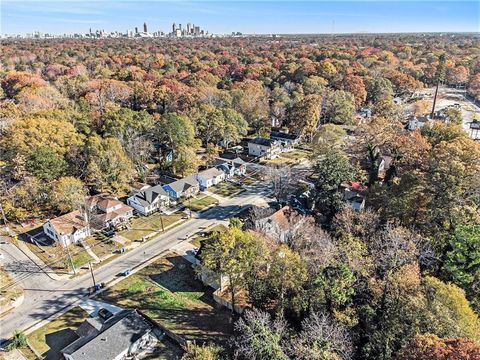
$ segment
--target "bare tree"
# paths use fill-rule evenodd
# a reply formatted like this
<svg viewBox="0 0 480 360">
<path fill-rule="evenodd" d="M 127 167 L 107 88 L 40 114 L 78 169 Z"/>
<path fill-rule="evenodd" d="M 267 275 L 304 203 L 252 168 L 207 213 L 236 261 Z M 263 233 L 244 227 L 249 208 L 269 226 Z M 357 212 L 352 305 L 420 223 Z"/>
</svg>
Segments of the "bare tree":
<svg viewBox="0 0 480 360">
<path fill-rule="evenodd" d="M 289 359 L 285 352 L 283 347 L 285 338 L 288 330 L 286 322 L 282 319 L 278 319 L 272 320 L 269 314 L 256 309 L 251 310 L 246 310 L 243 317 L 238 320 L 235 325 L 235 329 L 238 334 L 235 338 L 234 342 L 235 352 L 235 358 L 239 359 L 258 360 L 262 359 L 287 360 Z"/>
<path fill-rule="evenodd" d="M 353 350 L 352 341 L 348 332 L 342 325 L 334 321 L 327 315 L 323 313 L 319 314 L 312 312 L 309 317 L 302 322 L 302 330 L 298 336 L 291 341 L 289 353 L 297 360 L 334 359 L 340 359 L 345 360 L 352 359 L 353 355 Z"/>
<path fill-rule="evenodd" d="M 265 170 L 265 179 L 272 185 L 273 195 L 278 202 L 285 200 L 292 187 L 293 183 L 293 178 L 291 168 L 288 166 L 277 167 L 275 166 L 267 166 Z"/>
</svg>

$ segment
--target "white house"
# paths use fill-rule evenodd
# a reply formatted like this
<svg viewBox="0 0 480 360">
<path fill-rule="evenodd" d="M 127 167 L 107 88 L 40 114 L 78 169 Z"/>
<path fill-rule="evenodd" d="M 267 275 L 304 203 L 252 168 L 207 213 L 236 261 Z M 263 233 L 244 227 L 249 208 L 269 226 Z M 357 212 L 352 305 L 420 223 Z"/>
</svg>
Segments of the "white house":
<svg viewBox="0 0 480 360">
<path fill-rule="evenodd" d="M 245 175 L 246 171 L 246 162 L 238 157 L 234 159 L 226 159 L 220 158 L 216 160 L 216 168 L 224 172 L 227 179 L 231 178 L 236 175 Z"/>
<path fill-rule="evenodd" d="M 281 142 L 277 140 L 258 137 L 253 139 L 248 142 L 249 155 L 254 156 L 260 157 L 264 157 L 267 159 L 272 159 L 279 155 L 282 151 Z"/>
<path fill-rule="evenodd" d="M 155 186 L 147 188 L 137 192 L 128 198 L 127 199 L 127 204 L 133 208 L 139 213 L 143 215 L 148 215 L 152 213 L 160 210 L 165 207 L 169 205 L 169 194 L 165 191 L 161 185 L 155 185 Z"/>
<path fill-rule="evenodd" d="M 281 142 L 284 148 L 292 148 L 299 143 L 300 139 L 300 137 L 294 134 L 291 134 L 283 132 L 276 131 L 272 131 L 270 135 L 270 138 Z"/>
<path fill-rule="evenodd" d="M 216 168 L 211 168 L 206 170 L 205 170 L 198 173 L 196 177 L 201 189 L 203 190 L 215 185 L 225 180 L 226 175 L 223 171 Z"/>
<path fill-rule="evenodd" d="M 86 203 L 91 213 L 91 221 L 94 227 L 102 229 L 105 228 L 115 227 L 126 222 L 133 217 L 133 208 L 127 205 L 110 195 L 106 194 L 98 194 L 87 199 Z"/>
<path fill-rule="evenodd" d="M 46 235 L 63 246 L 68 246 L 71 244 L 75 244 L 91 235 L 91 231 L 85 214 L 83 214 L 78 210 L 77 210 L 47 221 L 43 226 L 43 230 Z"/>
</svg>

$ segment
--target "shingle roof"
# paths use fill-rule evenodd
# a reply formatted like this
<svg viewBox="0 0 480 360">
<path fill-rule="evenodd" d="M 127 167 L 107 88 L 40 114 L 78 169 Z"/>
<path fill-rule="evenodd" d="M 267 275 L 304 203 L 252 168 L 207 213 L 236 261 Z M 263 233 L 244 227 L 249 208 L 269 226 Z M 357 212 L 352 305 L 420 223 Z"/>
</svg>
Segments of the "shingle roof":
<svg viewBox="0 0 480 360">
<path fill-rule="evenodd" d="M 223 173 L 222 171 L 216 168 L 212 168 L 205 170 L 198 173 L 198 176 L 201 176 L 207 179 L 214 178 L 214 177 L 222 175 Z"/>
<path fill-rule="evenodd" d="M 157 197 L 162 196 L 163 196 L 167 197 L 168 195 L 161 185 L 155 185 L 155 186 L 145 189 L 133 195 L 133 197 L 137 198 L 140 203 L 144 206 L 147 206 L 151 204 L 155 201 Z"/>
<path fill-rule="evenodd" d="M 269 147 L 273 146 L 277 141 L 277 140 L 258 137 L 257 138 L 250 140 L 249 143 L 253 143 L 255 144 L 264 146 Z"/>
<path fill-rule="evenodd" d="M 70 355 L 71 359 L 76 360 L 107 360 L 114 359 L 126 350 L 139 339 L 147 333 L 151 332 L 153 326 L 149 323 L 135 310 L 124 310 L 111 318 L 105 322 L 100 330 L 94 331 L 89 336 L 81 337 L 63 349 L 62 353 Z"/>
<path fill-rule="evenodd" d="M 86 221 L 84 217 L 79 210 L 74 211 L 56 218 L 52 219 L 49 221 L 57 233 L 61 235 L 70 234 L 75 233 L 78 229 L 82 229 L 88 226 L 88 222 Z"/>
<path fill-rule="evenodd" d="M 277 139 L 296 140 L 298 139 L 298 136 L 294 134 L 290 134 L 276 131 L 272 131 L 270 135 L 271 137 L 272 138 Z"/>
<path fill-rule="evenodd" d="M 172 183 L 168 184 L 175 192 L 180 193 L 185 191 L 194 186 L 198 186 L 198 181 L 194 178 L 196 177 L 192 175 L 186 177 L 182 179 L 180 179 Z"/>
</svg>

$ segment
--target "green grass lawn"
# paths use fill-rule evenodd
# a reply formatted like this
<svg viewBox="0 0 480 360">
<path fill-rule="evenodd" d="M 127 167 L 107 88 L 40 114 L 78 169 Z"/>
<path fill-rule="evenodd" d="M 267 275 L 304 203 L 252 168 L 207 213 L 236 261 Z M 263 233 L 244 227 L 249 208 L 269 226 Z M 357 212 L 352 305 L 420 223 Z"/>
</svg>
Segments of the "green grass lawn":
<svg viewBox="0 0 480 360">
<path fill-rule="evenodd" d="M 79 337 L 74 332 L 83 321 L 89 317 L 87 313 L 79 307 L 75 307 L 42 327 L 36 330 L 27 336 L 30 346 L 43 356 L 53 360 L 64 358 L 59 351 L 74 341 Z"/>
<path fill-rule="evenodd" d="M 99 295 L 101 300 L 115 303 L 122 307 L 137 308 L 172 331 L 189 340 L 201 341 L 224 341 L 231 334 L 230 319 L 230 312 L 225 309 L 218 309 L 212 298 L 213 289 L 203 285 L 196 277 L 190 263 L 178 254 L 171 253 L 122 281 Z"/>
<path fill-rule="evenodd" d="M 239 192 L 242 188 L 242 187 L 231 182 L 224 181 L 210 188 L 209 187 L 209 191 L 213 193 L 217 194 L 221 196 L 226 197 L 230 196 L 235 193 Z"/>
<path fill-rule="evenodd" d="M 159 213 L 155 213 L 146 217 L 140 216 L 131 220 L 132 226 L 130 230 L 126 230 L 118 233 L 128 239 L 133 241 L 138 240 L 154 232 L 162 231 L 162 220 L 164 228 L 166 228 L 171 225 L 180 220 L 181 220 L 184 215 L 183 213 L 175 213 L 171 215 L 167 215 Z"/>
<path fill-rule="evenodd" d="M 199 211 L 213 204 L 217 204 L 218 200 L 210 196 L 204 196 L 204 197 L 193 199 L 186 200 L 184 203 L 185 204 L 187 208 L 191 209 L 193 211 Z"/>
</svg>

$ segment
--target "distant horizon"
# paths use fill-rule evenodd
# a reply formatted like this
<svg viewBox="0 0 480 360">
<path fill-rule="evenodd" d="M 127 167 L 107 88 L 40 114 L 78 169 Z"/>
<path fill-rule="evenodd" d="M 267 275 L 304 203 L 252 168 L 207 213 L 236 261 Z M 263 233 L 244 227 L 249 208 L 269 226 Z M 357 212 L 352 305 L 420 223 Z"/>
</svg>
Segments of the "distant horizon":
<svg viewBox="0 0 480 360">
<path fill-rule="evenodd" d="M 280 1 L 194 1 L 123 1 L 101 0 L 96 2 L 71 0 L 57 1 L 3 0 L 0 6 L 1 13 L 0 33 L 4 35 L 23 35 L 37 31 L 54 35 L 73 34 L 86 34 L 89 29 L 123 33 L 136 27 L 140 29 L 146 21 L 150 32 L 161 31 L 169 33 L 173 22 L 180 24 L 195 23 L 210 33 L 217 34 L 227 34 L 235 32 L 251 35 L 281 34 L 285 35 L 318 34 L 380 34 L 415 33 L 480 33 L 480 5 L 478 1 L 389 1 Z"/>
</svg>

